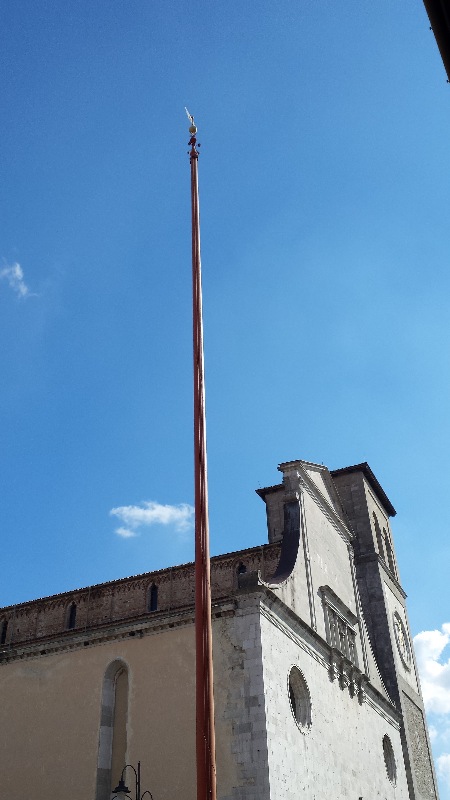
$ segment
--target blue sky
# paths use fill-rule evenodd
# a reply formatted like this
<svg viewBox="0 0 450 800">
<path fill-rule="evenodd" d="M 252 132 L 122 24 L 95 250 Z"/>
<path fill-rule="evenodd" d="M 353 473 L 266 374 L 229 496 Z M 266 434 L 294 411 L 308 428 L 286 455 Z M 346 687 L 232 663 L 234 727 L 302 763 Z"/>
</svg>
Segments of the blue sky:
<svg viewBox="0 0 450 800">
<path fill-rule="evenodd" d="M 392 525 L 413 634 L 427 634 L 419 640 L 425 677 L 440 674 L 429 690 L 443 799 L 450 798 L 450 606 L 448 517 L 450 419 L 449 122 L 449 86 L 422 3 L 265 0 L 259 3 L 149 2 L 13 2 L 5 0 L 0 7 L 1 130 L 0 297 L 0 414 L 0 521 L 2 532 L 2 605 L 190 560 L 193 552 L 190 507 L 193 503 L 189 168 L 185 104 L 199 123 L 211 544 L 213 554 L 260 544 L 265 538 L 265 508 L 253 489 L 278 482 L 277 463 L 301 457 L 336 468 L 367 460 L 397 509 Z"/>
</svg>

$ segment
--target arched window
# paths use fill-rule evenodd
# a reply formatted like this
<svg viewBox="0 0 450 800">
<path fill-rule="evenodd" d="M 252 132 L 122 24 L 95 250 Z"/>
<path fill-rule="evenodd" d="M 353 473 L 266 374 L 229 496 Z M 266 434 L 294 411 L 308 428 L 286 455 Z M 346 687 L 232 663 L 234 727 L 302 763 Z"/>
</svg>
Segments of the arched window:
<svg viewBox="0 0 450 800">
<path fill-rule="evenodd" d="M 147 610 L 151 612 L 157 611 L 158 607 L 158 585 L 153 584 L 148 588 L 147 603 Z"/>
<path fill-rule="evenodd" d="M 67 611 L 67 617 L 66 628 L 69 630 L 75 629 L 76 625 L 77 607 L 75 603 L 76 602 L 72 602 L 69 607 Z"/>
<path fill-rule="evenodd" d="M 386 550 L 389 569 L 395 575 L 396 574 L 393 553 L 390 541 L 389 536 L 385 529 L 383 527 L 383 532 Z"/>
<path fill-rule="evenodd" d="M 6 642 L 7 633 L 8 627 L 8 620 L 4 620 L 1 624 L 0 635 L 0 644 L 5 644 Z"/>
<path fill-rule="evenodd" d="M 385 555 L 383 543 L 383 538 L 376 514 L 373 511 L 373 518 L 377 541 L 378 552 L 381 558 L 385 561 Z"/>
<path fill-rule="evenodd" d="M 241 561 L 234 565 L 233 578 L 234 585 L 237 587 L 241 587 L 241 577 L 247 573 L 247 565 Z"/>
<path fill-rule="evenodd" d="M 96 800 L 109 800 L 113 788 L 118 784 L 122 770 L 127 762 L 128 682 L 128 667 L 122 660 L 116 660 L 110 664 L 106 670 L 103 681 L 98 753 Z"/>
</svg>

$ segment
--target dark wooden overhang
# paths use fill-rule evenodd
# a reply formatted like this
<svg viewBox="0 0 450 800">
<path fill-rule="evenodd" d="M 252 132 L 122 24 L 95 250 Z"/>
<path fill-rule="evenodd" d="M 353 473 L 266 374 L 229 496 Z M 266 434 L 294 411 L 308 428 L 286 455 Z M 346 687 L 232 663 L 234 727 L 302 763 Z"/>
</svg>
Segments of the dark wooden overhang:
<svg viewBox="0 0 450 800">
<path fill-rule="evenodd" d="M 449 83 L 450 81 L 450 0 L 423 0 L 437 44 L 445 67 Z"/>
</svg>

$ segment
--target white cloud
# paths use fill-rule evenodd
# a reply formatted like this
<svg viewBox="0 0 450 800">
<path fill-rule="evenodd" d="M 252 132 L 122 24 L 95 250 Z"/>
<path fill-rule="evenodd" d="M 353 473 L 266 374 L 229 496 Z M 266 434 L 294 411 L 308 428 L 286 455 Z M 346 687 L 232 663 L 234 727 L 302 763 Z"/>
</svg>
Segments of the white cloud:
<svg viewBox="0 0 450 800">
<path fill-rule="evenodd" d="M 439 739 L 441 746 L 447 749 L 450 744 L 450 715 L 438 718 L 439 727 L 438 732 Z"/>
<path fill-rule="evenodd" d="M 437 767 L 437 771 L 440 778 L 444 781 L 446 785 L 450 788 L 450 754 L 443 753 L 436 759 Z"/>
<path fill-rule="evenodd" d="M 163 505 L 155 501 L 144 501 L 141 505 L 123 506 L 111 509 L 110 515 L 117 517 L 125 526 L 116 529 L 116 533 L 124 538 L 128 538 L 139 535 L 139 528 L 160 525 L 172 526 L 178 532 L 183 533 L 192 527 L 194 509 L 190 504 L 168 505 Z"/>
<path fill-rule="evenodd" d="M 124 538 L 129 538 L 134 537 L 138 535 L 136 532 L 124 527 L 118 527 L 115 532 L 120 536 Z"/>
<path fill-rule="evenodd" d="M 439 734 L 439 732 L 437 728 L 433 725 L 429 724 L 428 726 L 428 730 L 431 743 L 432 743 L 438 738 Z"/>
<path fill-rule="evenodd" d="M 424 631 L 414 636 L 414 644 L 420 676 L 424 701 L 427 712 L 442 715 L 450 714 L 450 653 L 447 660 L 442 659 L 443 653 L 450 641 L 450 623 L 443 623 L 442 630 Z"/>
<path fill-rule="evenodd" d="M 19 297 L 23 298 L 30 294 L 29 289 L 24 280 L 24 276 L 23 271 L 19 263 L 17 262 L 11 265 L 7 265 L 0 270 L 0 279 L 6 280 L 13 291 L 16 292 Z"/>
<path fill-rule="evenodd" d="M 414 644 L 424 700 L 429 724 L 429 732 L 434 751 L 441 798 L 450 798 L 450 754 L 448 750 L 450 742 L 450 623 L 444 623 L 440 630 L 424 631 L 414 636 Z"/>
</svg>

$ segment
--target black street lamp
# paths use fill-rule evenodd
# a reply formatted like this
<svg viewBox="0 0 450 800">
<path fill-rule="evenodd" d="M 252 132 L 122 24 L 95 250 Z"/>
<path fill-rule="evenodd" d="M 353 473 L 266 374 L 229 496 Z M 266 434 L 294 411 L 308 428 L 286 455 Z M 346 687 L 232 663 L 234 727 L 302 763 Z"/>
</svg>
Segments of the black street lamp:
<svg viewBox="0 0 450 800">
<path fill-rule="evenodd" d="M 127 768 L 131 768 L 133 770 L 135 777 L 135 800 L 141 800 L 147 795 L 153 800 L 153 796 L 149 790 L 144 791 L 141 795 L 141 786 L 140 763 L 138 760 L 137 771 L 133 765 L 125 765 L 122 771 L 118 786 L 113 791 L 113 796 L 112 800 L 115 798 L 119 798 L 119 800 L 131 800 L 131 790 L 125 785 L 124 776 Z"/>
</svg>

